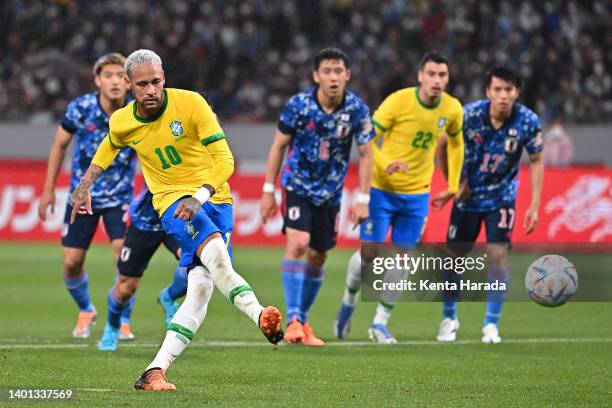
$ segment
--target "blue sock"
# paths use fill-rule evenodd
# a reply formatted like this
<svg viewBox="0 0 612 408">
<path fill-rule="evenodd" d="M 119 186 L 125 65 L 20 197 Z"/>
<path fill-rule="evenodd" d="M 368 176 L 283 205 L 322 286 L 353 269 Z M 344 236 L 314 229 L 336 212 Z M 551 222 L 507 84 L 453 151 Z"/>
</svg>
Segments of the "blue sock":
<svg viewBox="0 0 612 408">
<path fill-rule="evenodd" d="M 300 315 L 299 320 L 305 323 L 308 319 L 308 315 L 313 304 L 318 294 L 323 281 L 323 268 L 316 268 L 306 263 L 301 297 Z"/>
<path fill-rule="evenodd" d="M 500 291 L 490 291 L 487 295 L 487 307 L 483 327 L 490 323 L 497 325 L 499 321 L 505 300 L 506 291 L 498 290 Z M 503 282 L 508 284 L 508 278 L 509 274 L 508 267 L 501 268 L 490 268 L 488 282 L 493 283 L 494 281 Z"/>
<path fill-rule="evenodd" d="M 443 318 L 447 319 L 456 320 L 457 318 L 457 302 L 455 301 L 443 301 Z"/>
<path fill-rule="evenodd" d="M 281 271 L 284 290 L 287 315 L 287 322 L 291 322 L 295 316 L 299 319 L 303 285 L 304 281 L 304 271 L 305 265 L 304 261 L 283 259 Z"/>
<path fill-rule="evenodd" d="M 171 300 L 175 301 L 177 299 L 185 296 L 187 289 L 187 277 L 186 268 L 182 267 L 177 267 L 173 279 L 171 283 L 167 288 L 167 292 Z"/>
<path fill-rule="evenodd" d="M 120 320 L 121 324 L 128 323 L 129 323 L 136 299 L 136 293 L 134 293 L 131 298 L 129 302 L 123 309 L 121 313 L 121 317 Z"/>
<path fill-rule="evenodd" d="M 74 300 L 77 304 L 81 312 L 91 312 L 94 310 L 90 300 L 88 285 L 88 276 L 87 272 L 83 271 L 79 276 L 73 278 L 66 276 L 64 277 L 65 285 Z"/>
<path fill-rule="evenodd" d="M 115 297 L 113 293 L 115 287 L 112 287 L 108 293 L 107 299 L 108 305 L 107 321 L 109 325 L 117 329 L 121 328 L 120 327 L 120 323 L 121 316 L 123 309 L 125 309 L 127 305 L 118 301 Z"/>
<path fill-rule="evenodd" d="M 456 320 L 457 318 L 457 303 L 460 299 L 460 294 L 459 290 L 444 290 L 443 293 L 443 318 L 447 319 Z M 460 275 L 456 274 L 454 271 L 446 270 L 444 272 L 444 277 L 446 282 L 452 282 L 459 286 L 461 279 Z"/>
</svg>

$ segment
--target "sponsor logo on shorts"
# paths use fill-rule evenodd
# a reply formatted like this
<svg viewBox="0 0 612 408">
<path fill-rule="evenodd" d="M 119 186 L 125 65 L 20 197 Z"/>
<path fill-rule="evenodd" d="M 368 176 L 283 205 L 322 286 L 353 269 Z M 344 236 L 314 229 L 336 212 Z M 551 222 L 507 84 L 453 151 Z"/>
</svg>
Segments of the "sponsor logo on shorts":
<svg viewBox="0 0 612 408">
<path fill-rule="evenodd" d="M 129 260 L 131 253 L 131 248 L 125 246 L 121 249 L 120 258 L 122 262 L 126 262 Z"/>
<path fill-rule="evenodd" d="M 300 207 L 298 206 L 293 206 L 288 209 L 288 216 L 289 220 L 294 221 L 298 220 L 300 217 Z"/>
<path fill-rule="evenodd" d="M 63 223 L 62 225 L 61 232 L 61 236 L 64 237 L 68 234 L 69 228 L 69 224 L 67 223 Z"/>
<path fill-rule="evenodd" d="M 374 222 L 370 219 L 366 219 L 364 222 L 363 227 L 364 225 L 364 234 L 371 235 L 373 234 Z"/>
<path fill-rule="evenodd" d="M 449 227 L 448 234 L 448 238 L 450 239 L 454 239 L 456 236 L 457 231 L 457 227 L 454 225 L 450 225 Z"/>
</svg>

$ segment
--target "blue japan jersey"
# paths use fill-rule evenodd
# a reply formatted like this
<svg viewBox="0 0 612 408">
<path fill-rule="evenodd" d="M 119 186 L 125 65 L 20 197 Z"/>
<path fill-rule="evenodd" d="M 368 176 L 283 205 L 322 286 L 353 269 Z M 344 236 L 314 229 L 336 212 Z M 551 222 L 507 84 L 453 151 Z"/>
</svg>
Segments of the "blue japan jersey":
<svg viewBox="0 0 612 408">
<path fill-rule="evenodd" d="M 541 132 L 541 126 L 538 116 L 528 108 L 515 102 L 510 116 L 505 122 L 502 127 L 496 130 L 492 126 L 489 114 L 490 100 L 480 100 L 464 106 L 464 123 L 463 127 L 465 144 L 465 155 L 463 167 L 463 176 L 467 178 L 472 193 L 470 199 L 464 202 L 458 202 L 457 205 L 461 210 L 477 212 L 488 212 L 507 206 L 511 206 L 515 203 L 518 186 L 517 176 L 519 169 L 519 162 L 524 147 L 530 155 L 541 152 L 543 147 Z"/>
<path fill-rule="evenodd" d="M 162 231 L 163 227 L 157 212 L 154 208 L 152 202 L 153 195 L 145 184 L 138 194 L 134 198 L 130 206 L 130 216 L 131 224 L 141 231 L 153 232 Z"/>
<path fill-rule="evenodd" d="M 73 100 L 68 106 L 60 126 L 75 137 L 75 143 L 72 161 L 70 195 L 76 187 L 88 168 L 99 145 L 109 131 L 109 116 L 102 108 L 99 103 L 99 94 L 96 92 L 83 95 Z M 135 167 L 134 152 L 129 148 L 123 148 L 119 153 L 112 165 L 97 179 L 90 190 L 93 208 L 98 209 L 121 206 L 130 202 L 133 192 L 133 178 Z"/>
<path fill-rule="evenodd" d="M 341 198 L 342 189 L 349 162 L 350 153 L 353 137 L 358 146 L 368 142 L 375 136 L 368 107 L 358 96 L 347 90 L 342 102 L 335 111 L 329 114 L 325 113 L 318 103 L 316 96 L 317 88 L 315 87 L 295 95 L 289 100 L 280 116 L 278 128 L 282 133 L 289 134 L 292 138 L 287 156 L 281 170 L 281 183 L 287 190 L 307 199 L 317 206 L 339 205 Z"/>
</svg>

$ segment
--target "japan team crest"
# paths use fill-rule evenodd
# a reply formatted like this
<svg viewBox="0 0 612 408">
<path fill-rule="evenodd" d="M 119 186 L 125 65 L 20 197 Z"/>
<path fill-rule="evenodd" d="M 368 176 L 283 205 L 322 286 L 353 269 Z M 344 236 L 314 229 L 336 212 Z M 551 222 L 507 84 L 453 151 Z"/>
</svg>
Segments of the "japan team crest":
<svg viewBox="0 0 612 408">
<path fill-rule="evenodd" d="M 170 128 L 173 135 L 177 137 L 181 135 L 183 133 L 183 129 L 182 124 L 180 120 L 173 120 L 170 124 Z"/>
<path fill-rule="evenodd" d="M 504 148 L 507 153 L 513 153 L 517 151 L 518 145 L 518 137 L 516 129 L 511 128 L 508 132 L 508 136 L 506 137 L 505 142 Z"/>
</svg>

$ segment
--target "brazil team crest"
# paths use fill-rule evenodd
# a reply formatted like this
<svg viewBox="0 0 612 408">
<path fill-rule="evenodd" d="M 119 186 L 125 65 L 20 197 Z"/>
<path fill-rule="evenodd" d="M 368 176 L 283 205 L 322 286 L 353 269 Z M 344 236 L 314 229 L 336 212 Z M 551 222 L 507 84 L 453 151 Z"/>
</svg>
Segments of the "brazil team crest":
<svg viewBox="0 0 612 408">
<path fill-rule="evenodd" d="M 182 124 L 180 120 L 173 120 L 170 124 L 170 128 L 173 135 L 177 137 L 181 135 L 182 134 L 184 130 L 183 129 Z"/>
<path fill-rule="evenodd" d="M 438 128 L 442 128 L 446 125 L 447 121 L 445 117 L 441 117 L 438 122 L 437 126 Z"/>
<path fill-rule="evenodd" d="M 189 221 L 185 223 L 185 230 L 188 235 L 191 236 L 191 239 L 195 239 L 195 237 L 199 234 L 199 230 L 198 232 L 190 221 Z"/>
</svg>

